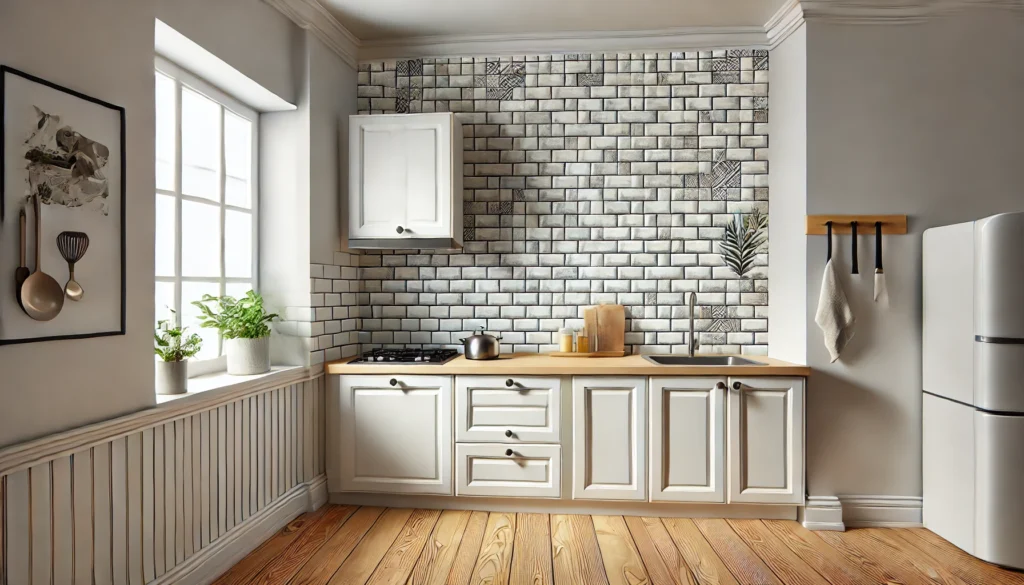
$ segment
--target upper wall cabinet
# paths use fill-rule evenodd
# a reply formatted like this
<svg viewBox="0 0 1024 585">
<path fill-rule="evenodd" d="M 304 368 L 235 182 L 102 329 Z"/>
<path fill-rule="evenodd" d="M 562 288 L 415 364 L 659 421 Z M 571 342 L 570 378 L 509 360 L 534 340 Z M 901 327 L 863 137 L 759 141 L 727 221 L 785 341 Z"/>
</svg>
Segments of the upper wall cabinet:
<svg viewBox="0 0 1024 585">
<path fill-rule="evenodd" d="M 350 117 L 349 247 L 356 248 L 411 249 L 446 249 L 461 248 L 463 239 L 462 186 L 462 126 L 450 112 L 428 114 L 358 115 Z"/>
</svg>

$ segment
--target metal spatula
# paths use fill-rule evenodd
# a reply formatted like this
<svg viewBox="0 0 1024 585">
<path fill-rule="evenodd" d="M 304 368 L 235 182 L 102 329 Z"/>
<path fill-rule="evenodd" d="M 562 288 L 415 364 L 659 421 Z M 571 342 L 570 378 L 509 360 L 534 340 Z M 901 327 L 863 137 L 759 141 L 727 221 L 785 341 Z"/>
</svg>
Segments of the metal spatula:
<svg viewBox="0 0 1024 585">
<path fill-rule="evenodd" d="M 882 262 L 882 222 L 875 222 L 875 262 L 874 285 L 874 301 L 883 306 L 888 306 L 889 301 L 886 282 Z"/>
</svg>

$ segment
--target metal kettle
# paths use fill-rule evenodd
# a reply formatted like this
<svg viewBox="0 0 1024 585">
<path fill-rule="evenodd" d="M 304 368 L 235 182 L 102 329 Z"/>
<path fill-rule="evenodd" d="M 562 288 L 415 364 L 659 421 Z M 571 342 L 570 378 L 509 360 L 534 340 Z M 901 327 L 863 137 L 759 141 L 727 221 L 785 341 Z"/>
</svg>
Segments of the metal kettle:
<svg viewBox="0 0 1024 585">
<path fill-rule="evenodd" d="M 464 354 L 466 359 L 475 360 L 487 360 L 499 357 L 500 351 L 500 343 L 501 337 L 496 337 L 485 333 L 483 327 L 481 327 L 481 332 L 459 340 L 464 346 Z"/>
</svg>

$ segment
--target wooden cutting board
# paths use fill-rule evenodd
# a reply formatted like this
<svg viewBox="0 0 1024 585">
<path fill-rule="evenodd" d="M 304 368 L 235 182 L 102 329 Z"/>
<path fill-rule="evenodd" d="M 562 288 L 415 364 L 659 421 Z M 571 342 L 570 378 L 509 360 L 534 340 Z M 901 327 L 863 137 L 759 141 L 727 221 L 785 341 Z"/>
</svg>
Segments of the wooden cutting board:
<svg viewBox="0 0 1024 585">
<path fill-rule="evenodd" d="M 625 317 L 624 307 L 620 305 L 600 305 L 596 307 L 597 315 L 598 340 L 596 349 L 601 352 L 619 352 L 624 351 Z"/>
<path fill-rule="evenodd" d="M 589 339 L 590 349 L 594 350 L 594 340 L 597 339 L 598 331 L 598 307 L 588 307 L 584 309 L 584 330 L 586 332 Z"/>
</svg>

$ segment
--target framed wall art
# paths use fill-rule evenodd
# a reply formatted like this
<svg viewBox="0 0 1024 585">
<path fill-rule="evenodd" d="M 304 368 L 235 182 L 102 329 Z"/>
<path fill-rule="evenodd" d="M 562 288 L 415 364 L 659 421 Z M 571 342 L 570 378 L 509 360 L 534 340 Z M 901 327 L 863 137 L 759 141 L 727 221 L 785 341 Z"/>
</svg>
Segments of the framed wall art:
<svg viewBox="0 0 1024 585">
<path fill-rule="evenodd" d="M 0 66 L 0 269 L 0 345 L 7 344 L 125 334 L 125 109 L 6 66 Z"/>
</svg>

